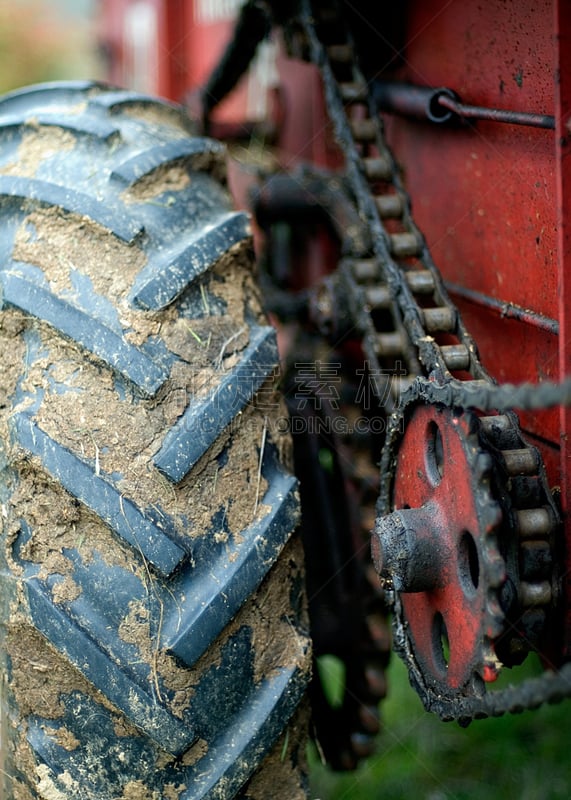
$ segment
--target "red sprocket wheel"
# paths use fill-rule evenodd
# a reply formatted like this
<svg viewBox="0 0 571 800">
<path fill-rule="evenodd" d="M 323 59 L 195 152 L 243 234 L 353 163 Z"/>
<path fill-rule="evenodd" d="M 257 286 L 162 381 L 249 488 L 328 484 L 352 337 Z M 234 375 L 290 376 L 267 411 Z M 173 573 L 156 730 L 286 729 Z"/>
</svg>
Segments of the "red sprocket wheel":
<svg viewBox="0 0 571 800">
<path fill-rule="evenodd" d="M 440 697 L 457 697 L 459 693 L 480 694 L 482 681 L 495 681 L 499 667 L 492 643 L 502 631 L 504 619 L 499 600 L 499 591 L 505 579 L 505 566 L 498 547 L 495 533 L 501 521 L 501 510 L 490 491 L 491 458 L 479 446 L 477 417 L 469 412 L 457 412 L 442 406 L 414 403 L 406 411 L 402 420 L 405 424 L 394 466 L 392 489 L 392 513 L 379 517 L 373 541 L 373 557 L 378 572 L 395 594 L 395 613 L 397 617 L 396 646 L 406 651 L 406 660 L 418 666 L 417 674 Z"/>
</svg>

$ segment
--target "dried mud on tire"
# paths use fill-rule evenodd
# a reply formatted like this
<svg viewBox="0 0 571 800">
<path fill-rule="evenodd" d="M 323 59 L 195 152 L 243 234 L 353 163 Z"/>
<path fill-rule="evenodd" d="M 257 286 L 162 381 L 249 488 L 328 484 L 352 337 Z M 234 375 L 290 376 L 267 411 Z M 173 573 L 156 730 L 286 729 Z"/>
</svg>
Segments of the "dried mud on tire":
<svg viewBox="0 0 571 800">
<path fill-rule="evenodd" d="M 251 236 L 246 215 L 233 210 L 225 182 L 224 151 L 215 141 L 191 136 L 185 116 L 173 106 L 134 93 L 94 84 L 70 83 L 35 87 L 0 98 L 0 438 L 2 703 L 0 781 L 6 799 L 196 800 L 236 798 L 261 800 L 273 784 L 273 800 L 306 798 L 304 755 L 307 722 L 304 698 L 310 659 L 304 592 L 303 560 L 297 535 L 297 483 L 289 471 L 289 442 L 280 432 L 281 403 L 275 389 L 277 360 L 276 335 L 262 315 L 254 274 Z"/>
</svg>

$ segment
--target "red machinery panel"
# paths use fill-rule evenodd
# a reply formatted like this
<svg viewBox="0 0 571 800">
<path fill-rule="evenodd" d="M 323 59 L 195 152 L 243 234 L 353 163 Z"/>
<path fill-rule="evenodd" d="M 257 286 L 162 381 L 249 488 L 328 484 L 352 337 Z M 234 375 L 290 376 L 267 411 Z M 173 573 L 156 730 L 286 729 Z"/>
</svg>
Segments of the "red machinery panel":
<svg viewBox="0 0 571 800">
<path fill-rule="evenodd" d="M 451 283 L 479 294 L 469 301 L 450 287 L 480 348 L 485 363 L 497 380 L 513 382 L 559 378 L 558 341 L 540 317 L 558 320 L 558 251 L 556 227 L 556 172 L 554 131 L 485 121 L 456 129 L 393 117 L 388 121 L 391 145 L 405 168 L 406 184 L 413 197 L 413 211 L 443 275 Z M 471 2 L 461 3 L 413 3 L 408 16 L 405 63 L 398 77 L 409 82 L 435 87 L 446 86 L 458 93 L 464 103 L 482 106 L 554 114 L 555 60 L 552 2 Z M 538 414 L 524 421 L 530 431 L 559 447 L 559 420 L 556 412 Z M 507 321 L 509 303 L 542 315 L 535 320 Z"/>
<path fill-rule="evenodd" d="M 194 88 L 202 86 L 219 58 L 232 32 L 232 24 L 242 0 L 103 0 L 101 7 L 101 38 L 109 58 L 109 79 L 119 85 L 126 86 L 181 102 L 185 100 Z M 267 43 L 258 55 L 253 68 L 237 89 L 215 112 L 215 119 L 227 121 L 258 121 L 267 118 L 269 111 L 269 92 L 276 82 L 274 45 Z"/>
</svg>

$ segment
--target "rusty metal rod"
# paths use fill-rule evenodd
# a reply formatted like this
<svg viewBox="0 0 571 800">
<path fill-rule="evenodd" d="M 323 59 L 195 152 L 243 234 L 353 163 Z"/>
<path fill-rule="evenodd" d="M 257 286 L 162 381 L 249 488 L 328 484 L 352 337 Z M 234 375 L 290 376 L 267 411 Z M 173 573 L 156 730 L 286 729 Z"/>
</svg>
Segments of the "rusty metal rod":
<svg viewBox="0 0 571 800">
<path fill-rule="evenodd" d="M 373 88 L 373 94 L 379 110 L 432 121 L 439 124 L 449 123 L 461 119 L 477 119 L 549 129 L 555 129 L 555 118 L 549 115 L 491 108 L 464 104 L 456 93 L 448 87 L 431 88 L 401 82 L 385 81 L 376 81 Z"/>
<path fill-rule="evenodd" d="M 473 304 L 489 309 L 504 318 L 511 318 L 531 325 L 551 334 L 558 335 L 559 331 L 559 325 L 558 321 L 529 309 L 525 309 L 513 303 L 501 300 L 485 294 L 451 282 L 446 282 L 446 289 L 453 295 Z"/>
<path fill-rule="evenodd" d="M 445 94 L 440 94 L 437 98 L 437 104 L 463 119 L 476 119 L 548 129 L 555 130 L 555 117 L 549 115 L 483 107 L 464 104 Z"/>
</svg>

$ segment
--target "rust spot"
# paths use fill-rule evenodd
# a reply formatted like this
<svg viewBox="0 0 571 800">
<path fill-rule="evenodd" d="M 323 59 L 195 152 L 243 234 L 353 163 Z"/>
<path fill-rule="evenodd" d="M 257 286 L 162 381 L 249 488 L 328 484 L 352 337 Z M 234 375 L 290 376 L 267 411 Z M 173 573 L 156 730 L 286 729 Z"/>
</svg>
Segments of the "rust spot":
<svg viewBox="0 0 571 800">
<path fill-rule="evenodd" d="M 520 66 L 516 71 L 513 76 L 514 79 L 519 88 L 523 88 L 523 70 Z"/>
</svg>

